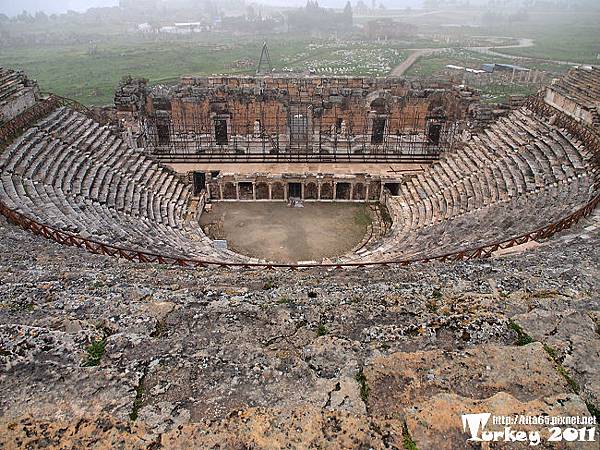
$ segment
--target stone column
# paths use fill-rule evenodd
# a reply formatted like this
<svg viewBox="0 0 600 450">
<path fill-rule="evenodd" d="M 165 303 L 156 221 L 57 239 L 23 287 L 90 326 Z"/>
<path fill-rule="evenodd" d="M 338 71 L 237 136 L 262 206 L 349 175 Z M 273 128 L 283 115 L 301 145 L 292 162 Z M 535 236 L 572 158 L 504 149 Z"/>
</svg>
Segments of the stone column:
<svg viewBox="0 0 600 450">
<path fill-rule="evenodd" d="M 272 200 L 272 183 L 269 183 L 268 186 L 268 199 L 271 200 Z"/>
<path fill-rule="evenodd" d="M 354 187 L 354 183 L 350 183 L 350 189 L 349 196 L 349 200 L 353 200 L 353 193 Z"/>
<path fill-rule="evenodd" d="M 219 184 L 219 190 L 220 196 L 219 200 L 223 200 L 223 185 L 221 181 Z"/>
<path fill-rule="evenodd" d="M 370 182 L 368 183 L 364 183 L 366 184 L 365 191 L 365 202 L 368 202 L 369 200 L 369 194 Z"/>
<path fill-rule="evenodd" d="M 305 182 L 302 182 L 301 185 L 301 197 L 303 201 L 305 197 Z"/>
<path fill-rule="evenodd" d="M 253 200 L 256 201 L 256 183 L 254 182 L 252 183 L 253 195 Z"/>
<path fill-rule="evenodd" d="M 333 184 L 333 192 L 332 201 L 335 201 L 337 196 L 337 182 L 334 181 Z"/>
<path fill-rule="evenodd" d="M 318 188 L 318 197 L 317 197 L 320 202 L 321 199 L 321 188 L 322 184 L 319 182 L 317 182 Z"/>
<path fill-rule="evenodd" d="M 239 202 L 240 199 L 240 193 L 239 182 L 236 182 L 236 197 Z"/>
</svg>

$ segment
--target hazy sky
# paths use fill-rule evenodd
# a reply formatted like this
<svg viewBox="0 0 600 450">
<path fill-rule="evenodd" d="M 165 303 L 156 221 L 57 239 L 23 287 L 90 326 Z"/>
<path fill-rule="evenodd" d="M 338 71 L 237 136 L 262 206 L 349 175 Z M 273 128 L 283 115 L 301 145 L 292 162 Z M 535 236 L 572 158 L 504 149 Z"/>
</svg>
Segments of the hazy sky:
<svg viewBox="0 0 600 450">
<path fill-rule="evenodd" d="M 419 5 L 424 2 L 421 0 L 376 0 L 376 4 L 382 3 L 390 7 L 394 6 L 397 7 L 405 5 Z M 296 5 L 306 5 L 306 0 L 259 0 L 256 2 L 266 4 L 289 5 L 291 4 Z M 319 5 L 327 7 L 337 7 L 344 6 L 347 2 L 347 0 L 318 0 Z M 363 0 L 365 4 L 370 5 L 372 0 Z M 351 4 L 355 4 L 358 0 L 351 0 Z"/>
<path fill-rule="evenodd" d="M 0 12 L 10 16 L 18 14 L 24 10 L 34 13 L 35 12 L 41 10 L 47 13 L 61 13 L 69 10 L 84 11 L 90 7 L 105 6 L 113 6 L 118 5 L 118 0 L 15 0 L 0 0 Z M 388 7 L 404 7 L 409 6 L 414 7 L 422 4 L 422 0 L 376 0 L 377 4 L 382 3 Z M 306 0 L 255 0 L 256 3 L 262 3 L 281 6 L 298 6 L 306 4 Z M 341 7 L 345 5 L 347 0 L 320 0 L 319 5 L 329 7 Z M 371 0 L 363 0 L 367 5 L 371 5 Z M 357 0 L 350 0 L 354 5 Z"/>
<path fill-rule="evenodd" d="M 24 10 L 31 12 L 35 12 L 41 10 L 47 13 L 60 13 L 68 10 L 83 11 L 91 7 L 104 6 L 113 6 L 118 5 L 118 0 L 50 0 L 0 0 L 0 12 L 11 16 L 19 13 Z"/>
<path fill-rule="evenodd" d="M 376 0 L 377 5 L 381 3 L 390 8 L 404 8 L 408 6 L 413 7 L 418 7 L 423 4 L 423 0 Z M 272 5 L 283 6 L 301 6 L 306 4 L 306 0 L 258 0 L 255 2 Z M 326 7 L 343 7 L 347 2 L 347 0 L 318 0 L 319 5 Z M 369 7 L 371 4 L 371 0 L 363 0 Z M 356 4 L 358 0 L 351 0 L 351 4 Z"/>
</svg>

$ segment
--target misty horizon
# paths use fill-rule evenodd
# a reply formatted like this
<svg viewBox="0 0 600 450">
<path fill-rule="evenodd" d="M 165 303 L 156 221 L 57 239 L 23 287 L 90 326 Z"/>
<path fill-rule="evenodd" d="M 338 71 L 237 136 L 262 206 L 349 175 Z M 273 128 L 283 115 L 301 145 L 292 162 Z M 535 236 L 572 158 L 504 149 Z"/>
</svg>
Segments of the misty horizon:
<svg viewBox="0 0 600 450">
<path fill-rule="evenodd" d="M 18 3 L 0 3 L 0 13 L 8 15 L 10 17 L 17 15 L 25 11 L 32 13 L 42 11 L 47 14 L 60 14 L 65 13 L 70 10 L 80 12 L 85 12 L 88 8 L 103 7 L 111 7 L 119 5 L 119 0 L 61 0 L 50 3 L 43 0 L 24 0 Z M 421 7 L 423 4 L 423 0 L 378 0 L 377 5 L 382 4 L 389 8 Z M 306 0 L 264 0 L 262 1 L 247 1 L 246 4 L 261 4 L 282 7 L 287 6 L 300 7 L 306 4 Z M 322 7 L 336 8 L 341 8 L 346 4 L 347 0 L 322 0 L 318 2 Z M 364 2 L 370 6 L 371 1 L 369 0 Z M 358 0 L 352 0 L 351 3 L 355 4 Z"/>
</svg>

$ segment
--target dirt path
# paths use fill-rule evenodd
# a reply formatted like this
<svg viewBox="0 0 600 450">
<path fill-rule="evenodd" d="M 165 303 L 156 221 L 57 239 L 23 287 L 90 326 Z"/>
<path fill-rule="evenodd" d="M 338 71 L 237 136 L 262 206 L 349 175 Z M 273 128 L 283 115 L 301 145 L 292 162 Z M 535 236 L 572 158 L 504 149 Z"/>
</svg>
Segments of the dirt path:
<svg viewBox="0 0 600 450">
<path fill-rule="evenodd" d="M 580 63 L 525 56 L 514 55 L 497 51 L 503 49 L 527 48 L 535 45 L 534 39 L 521 38 L 517 44 L 501 46 L 487 46 L 463 47 L 468 50 L 492 56 L 521 60 L 534 60 L 538 62 L 544 62 L 562 65 L 579 65 Z M 391 76 L 403 76 L 422 56 L 429 56 L 435 53 L 451 49 L 460 49 L 459 47 L 453 48 L 447 47 L 443 48 L 408 49 L 412 52 L 406 59 L 392 70 Z"/>
<path fill-rule="evenodd" d="M 439 49 L 418 49 L 412 50 L 412 53 L 403 62 L 393 69 L 391 75 L 394 76 L 401 76 L 420 58 L 424 56 L 428 56 L 438 51 L 446 50 L 443 48 Z"/>
<path fill-rule="evenodd" d="M 516 60 L 532 60 L 537 62 L 557 64 L 558 65 L 580 66 L 582 63 L 570 61 L 555 60 L 542 58 L 531 56 L 523 56 L 504 53 L 495 50 L 501 47 L 471 47 L 467 50 L 472 50 L 480 53 L 485 54 L 492 56 L 499 57 Z M 503 48 L 518 48 L 516 47 L 502 47 Z"/>
</svg>

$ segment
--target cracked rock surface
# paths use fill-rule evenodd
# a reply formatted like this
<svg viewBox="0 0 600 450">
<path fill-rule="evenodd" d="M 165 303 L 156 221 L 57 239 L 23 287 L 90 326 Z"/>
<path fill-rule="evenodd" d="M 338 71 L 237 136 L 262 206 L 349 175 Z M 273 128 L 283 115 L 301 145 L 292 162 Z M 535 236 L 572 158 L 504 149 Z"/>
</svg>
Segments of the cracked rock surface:
<svg viewBox="0 0 600 450">
<path fill-rule="evenodd" d="M 458 449 L 467 446 L 459 414 L 487 411 L 497 414 L 589 415 L 600 408 L 600 262 L 598 233 L 571 240 L 568 246 L 551 241 L 525 253 L 472 262 L 332 271 L 309 270 L 293 272 L 212 269 L 192 270 L 140 264 L 93 255 L 36 237 L 0 220 L 0 443 L 6 448 L 376 448 L 403 448 L 411 440 L 420 449 Z"/>
</svg>

